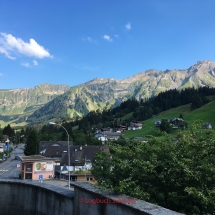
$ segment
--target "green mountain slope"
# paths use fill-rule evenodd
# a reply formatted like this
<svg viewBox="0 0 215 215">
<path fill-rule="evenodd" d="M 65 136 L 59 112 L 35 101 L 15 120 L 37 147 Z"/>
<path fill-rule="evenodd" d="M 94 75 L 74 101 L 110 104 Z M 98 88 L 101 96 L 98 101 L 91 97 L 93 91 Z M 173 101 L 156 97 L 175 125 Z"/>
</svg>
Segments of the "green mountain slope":
<svg viewBox="0 0 215 215">
<path fill-rule="evenodd" d="M 58 96 L 65 93 L 70 87 L 66 85 L 59 85 L 44 84 L 36 86 L 33 88 L 16 89 L 6 90 L 1 90 L 0 93 L 0 120 L 1 120 L 6 123 L 11 121 L 24 122 L 26 121 L 28 115 L 32 114 L 33 112 L 37 110 L 45 104 L 52 100 Z"/>
<path fill-rule="evenodd" d="M 107 109 L 118 106 L 122 102 L 130 98 L 134 97 L 138 100 L 152 97 L 161 92 L 172 89 L 178 89 L 178 90 L 189 87 L 197 88 L 200 86 L 204 86 L 215 87 L 215 62 L 206 60 L 197 62 L 196 64 L 185 70 L 173 70 L 159 71 L 151 69 L 137 74 L 122 80 L 116 80 L 111 78 L 107 79 L 98 78 L 70 88 L 69 86 L 44 84 L 31 89 L 0 90 L 0 120 L 4 123 L 24 124 L 41 123 L 45 123 L 51 120 L 81 117 L 91 111 L 101 109 Z"/>
<path fill-rule="evenodd" d="M 156 132 L 160 129 L 154 127 L 154 123 L 155 121 L 163 118 L 164 119 L 172 118 L 176 117 L 177 118 L 181 113 L 183 116 L 184 120 L 188 122 L 188 126 L 190 126 L 196 122 L 199 122 L 200 124 L 207 123 L 211 123 L 214 128 L 215 124 L 215 101 L 213 101 L 205 105 L 200 108 L 193 111 L 190 111 L 190 104 L 171 109 L 167 111 L 161 113 L 157 116 L 153 118 L 144 121 L 143 126 L 141 130 L 131 131 L 125 131 L 124 136 L 125 137 L 132 138 L 137 136 L 141 136 L 143 137 L 147 135 L 159 136 L 160 135 Z M 174 132 L 173 133 L 177 132 L 177 128 Z"/>
<path fill-rule="evenodd" d="M 150 70 L 135 75 L 122 80 L 106 79 L 98 78 L 80 85 L 73 87 L 65 94 L 54 100 L 28 117 L 28 123 L 40 122 L 51 119 L 55 116 L 58 118 L 72 118 L 85 115 L 90 111 L 118 106 L 121 102 L 133 97 L 134 97 L 138 100 L 154 96 L 163 91 L 171 89 L 177 89 L 179 90 L 188 87 L 193 87 L 197 88 L 200 86 L 208 86 L 215 87 L 215 62 L 207 61 L 198 62 L 186 70 L 168 70 L 164 71 Z"/>
</svg>

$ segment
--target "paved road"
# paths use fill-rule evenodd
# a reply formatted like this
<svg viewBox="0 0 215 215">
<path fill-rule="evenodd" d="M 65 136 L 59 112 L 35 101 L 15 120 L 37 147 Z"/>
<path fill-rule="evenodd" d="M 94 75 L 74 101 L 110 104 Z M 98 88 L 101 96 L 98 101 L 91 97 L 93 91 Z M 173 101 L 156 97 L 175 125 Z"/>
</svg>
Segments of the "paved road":
<svg viewBox="0 0 215 215">
<path fill-rule="evenodd" d="M 12 154 L 11 152 L 11 157 L 2 163 L 0 163 L 0 179 L 11 179 L 18 178 L 20 171 L 21 173 L 21 161 L 19 160 L 15 160 L 15 157 L 18 156 L 23 156 L 24 154 L 23 149 L 24 151 L 24 144 L 19 144 L 17 148 L 13 150 Z M 43 180 L 43 183 L 51 184 L 57 186 L 59 186 L 63 188 L 68 189 L 68 181 L 64 180 L 50 179 L 46 179 L 48 180 Z M 20 167 L 17 167 L 17 163 L 20 166 Z M 71 190 L 73 190 L 73 187 L 71 187 Z"/>
<path fill-rule="evenodd" d="M 25 154 L 23 152 L 24 148 L 24 144 L 19 144 L 17 148 L 11 153 L 11 157 L 7 159 L 7 160 L 2 163 L 0 163 L 0 178 L 3 179 L 12 179 L 17 178 L 20 172 L 21 172 L 21 161 L 19 160 L 15 160 L 15 156 L 21 156 Z M 17 167 L 17 163 L 20 166 L 20 167 Z"/>
</svg>

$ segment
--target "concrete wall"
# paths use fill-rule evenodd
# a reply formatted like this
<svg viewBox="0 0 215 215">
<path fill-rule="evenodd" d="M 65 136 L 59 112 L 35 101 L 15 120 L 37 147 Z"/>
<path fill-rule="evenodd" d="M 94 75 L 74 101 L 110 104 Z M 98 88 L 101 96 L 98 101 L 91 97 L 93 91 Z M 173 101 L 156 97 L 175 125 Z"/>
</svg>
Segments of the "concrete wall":
<svg viewBox="0 0 215 215">
<path fill-rule="evenodd" d="M 73 184 L 74 188 L 74 215 L 132 215 L 183 215 L 180 213 L 178 213 L 147 202 L 140 200 L 134 198 L 129 196 L 123 195 L 114 195 L 113 193 L 107 192 L 100 190 L 94 186 L 86 182 L 75 182 L 71 184 Z"/>
<path fill-rule="evenodd" d="M 27 180 L 6 180 L 0 179 L 0 215 L 111 215 L 179 215 L 179 213 L 139 200 L 133 198 L 125 195 L 115 195 L 112 193 L 106 192 L 99 190 L 94 186 L 86 182 L 75 182 L 71 184 L 74 186 L 74 191 L 48 184 Z"/>
<path fill-rule="evenodd" d="M 35 182 L 24 180 L 5 180 L 1 179 L 0 182 L 0 215 L 72 215 L 73 208 L 73 204 L 74 192 L 67 190 L 63 188 L 43 183 Z"/>
</svg>

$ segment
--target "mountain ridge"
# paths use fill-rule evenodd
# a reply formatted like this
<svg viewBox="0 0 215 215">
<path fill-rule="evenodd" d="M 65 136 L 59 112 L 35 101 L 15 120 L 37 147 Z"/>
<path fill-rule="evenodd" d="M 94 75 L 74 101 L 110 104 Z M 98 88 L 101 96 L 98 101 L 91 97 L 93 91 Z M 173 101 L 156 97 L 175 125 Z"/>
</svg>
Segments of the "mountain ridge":
<svg viewBox="0 0 215 215">
<path fill-rule="evenodd" d="M 171 89 L 176 89 L 181 90 L 185 88 L 192 87 L 196 88 L 203 86 L 215 87 L 215 62 L 206 60 L 204 61 L 199 61 L 195 64 L 184 70 L 179 69 L 169 70 L 168 69 L 164 71 L 151 69 L 136 74 L 125 79 L 117 80 L 110 78 L 105 79 L 101 78 L 94 78 L 94 79 L 76 86 L 66 88 L 65 92 L 57 94 L 53 98 L 53 91 L 51 91 L 49 102 L 48 100 L 38 107 L 32 108 L 33 111 L 29 114 L 26 114 L 25 123 L 41 123 L 48 120 L 55 120 L 80 117 L 91 111 L 106 109 L 119 105 L 121 102 L 134 97 L 138 100 L 152 97 L 163 91 Z M 1 90 L 0 91 L 0 114 L 2 110 Z M 23 119 L 19 120 L 15 120 L 15 123 L 20 123 Z M 5 101 L 4 104 L 8 104 L 10 107 L 9 101 Z M 39 93 L 39 85 L 35 87 Z M 47 90 L 45 95 L 48 96 Z"/>
<path fill-rule="evenodd" d="M 26 117 L 42 106 L 56 97 L 66 92 L 70 87 L 71 86 L 63 85 L 53 85 L 45 83 L 44 84 L 38 85 L 33 88 L 20 88 L 5 90 L 0 90 L 0 120 L 7 121 L 9 121 L 13 119 L 18 119 L 22 116 L 26 116 Z"/>
<path fill-rule="evenodd" d="M 63 106 L 64 113 L 59 114 L 59 110 L 57 113 L 49 108 L 47 110 L 45 105 L 41 111 L 39 110 L 35 112 L 36 116 L 42 116 L 44 112 L 45 115 L 62 116 L 65 118 L 70 118 L 79 117 L 86 114 L 90 111 L 94 111 L 98 109 L 110 108 L 119 105 L 123 101 L 129 98 L 135 97 L 137 100 L 148 98 L 156 95 L 160 92 L 172 89 L 176 89 L 180 90 L 189 87 L 194 87 L 196 88 L 205 85 L 213 87 L 215 86 L 215 63 L 207 60 L 205 61 L 199 61 L 195 64 L 186 70 L 167 70 L 163 71 L 151 69 L 120 80 L 116 80 L 112 78 L 105 79 L 101 78 L 96 78 L 83 84 L 72 87 L 63 96 L 56 98 Z M 30 121 L 36 120 L 34 114 L 27 119 Z M 54 100 L 46 105 L 55 107 Z"/>
</svg>

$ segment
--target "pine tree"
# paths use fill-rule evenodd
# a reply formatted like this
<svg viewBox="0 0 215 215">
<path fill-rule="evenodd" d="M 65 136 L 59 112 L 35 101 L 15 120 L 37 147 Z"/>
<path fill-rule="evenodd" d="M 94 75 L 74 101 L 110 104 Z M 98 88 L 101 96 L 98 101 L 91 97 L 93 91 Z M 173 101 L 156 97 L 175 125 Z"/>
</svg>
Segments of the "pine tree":
<svg viewBox="0 0 215 215">
<path fill-rule="evenodd" d="M 2 129 L 0 129 L 0 140 L 4 139 L 3 138 Z"/>
<path fill-rule="evenodd" d="M 181 115 L 180 113 L 179 118 L 184 119 L 182 113 Z"/>
<path fill-rule="evenodd" d="M 27 139 L 25 146 L 24 153 L 26 156 L 30 155 L 34 155 L 39 153 L 39 143 L 38 132 L 34 129 L 32 130 L 31 130 Z"/>
<path fill-rule="evenodd" d="M 8 135 L 10 137 L 14 136 L 15 132 L 13 131 L 15 130 L 11 128 L 10 124 L 8 124 L 5 128 L 4 126 L 3 132 L 2 130 L 3 135 Z"/>
</svg>

